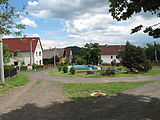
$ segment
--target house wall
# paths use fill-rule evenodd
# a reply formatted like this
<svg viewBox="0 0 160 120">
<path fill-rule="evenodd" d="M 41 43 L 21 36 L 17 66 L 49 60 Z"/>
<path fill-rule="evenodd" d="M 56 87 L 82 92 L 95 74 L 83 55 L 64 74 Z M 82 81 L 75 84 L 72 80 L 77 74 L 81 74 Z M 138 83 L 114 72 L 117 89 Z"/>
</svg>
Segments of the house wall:
<svg viewBox="0 0 160 120">
<path fill-rule="evenodd" d="M 13 57 L 11 58 L 9 63 L 6 64 L 9 65 L 14 65 L 14 62 L 18 62 L 18 65 L 20 65 L 21 61 L 24 61 L 25 64 L 23 65 L 27 65 L 30 64 L 30 52 L 19 52 L 18 55 L 18 57 Z"/>
<path fill-rule="evenodd" d="M 101 55 L 101 58 L 103 62 L 102 63 L 112 64 L 110 63 L 115 59 L 117 63 L 120 63 L 120 60 L 116 58 L 117 55 Z M 112 58 L 110 57 L 112 56 Z"/>
<path fill-rule="evenodd" d="M 42 48 L 39 41 L 38 42 L 36 48 L 33 54 L 33 63 L 39 65 L 43 65 L 43 53 Z"/>
</svg>

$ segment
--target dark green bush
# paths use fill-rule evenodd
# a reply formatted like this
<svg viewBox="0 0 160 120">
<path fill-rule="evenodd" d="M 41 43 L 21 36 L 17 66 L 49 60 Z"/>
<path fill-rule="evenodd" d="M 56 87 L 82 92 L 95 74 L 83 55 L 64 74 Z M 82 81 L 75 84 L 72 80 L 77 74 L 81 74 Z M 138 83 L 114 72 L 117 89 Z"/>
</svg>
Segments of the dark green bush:
<svg viewBox="0 0 160 120">
<path fill-rule="evenodd" d="M 70 73 L 73 74 L 75 74 L 76 70 L 76 69 L 73 65 L 70 69 Z"/>
<path fill-rule="evenodd" d="M 108 67 L 110 68 L 104 68 L 102 69 L 100 74 L 103 75 L 112 75 L 116 74 L 117 70 L 117 69 L 113 67 L 114 68 Z"/>
<path fill-rule="evenodd" d="M 57 66 L 58 71 L 61 71 L 63 67 L 60 65 Z"/>
<path fill-rule="evenodd" d="M 63 68 L 63 72 L 66 73 L 68 72 L 68 66 L 64 66 Z"/>
<path fill-rule="evenodd" d="M 15 66 L 8 65 L 4 65 L 4 69 L 13 69 L 14 67 Z"/>
</svg>

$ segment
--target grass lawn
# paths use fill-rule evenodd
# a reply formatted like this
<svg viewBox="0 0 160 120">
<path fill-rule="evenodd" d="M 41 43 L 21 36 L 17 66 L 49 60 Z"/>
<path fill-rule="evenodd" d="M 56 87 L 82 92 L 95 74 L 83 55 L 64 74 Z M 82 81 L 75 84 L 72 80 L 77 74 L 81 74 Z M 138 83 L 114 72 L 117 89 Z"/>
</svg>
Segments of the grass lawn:
<svg viewBox="0 0 160 120">
<path fill-rule="evenodd" d="M 77 74 L 73 75 L 69 73 L 63 73 L 63 71 L 58 72 L 60 71 L 54 71 L 48 74 L 51 75 L 55 76 L 68 77 L 74 77 L 89 78 L 99 78 L 114 77 L 123 77 L 138 76 L 152 75 L 156 75 L 160 74 L 160 69 L 152 69 L 152 70 L 146 73 L 140 74 L 127 74 L 125 70 L 124 72 L 124 70 L 120 72 L 115 75 L 109 76 L 103 76 L 99 75 L 89 76 L 85 76 L 84 74 L 86 74 L 86 72 L 77 72 L 75 73 Z M 81 75 L 83 74 L 83 76 Z"/>
<path fill-rule="evenodd" d="M 21 72 L 36 72 L 46 70 L 54 68 L 55 67 L 50 67 L 52 68 L 41 68 L 34 70 L 21 70 Z"/>
<path fill-rule="evenodd" d="M 5 95 L 6 94 L 14 88 L 16 87 L 25 85 L 28 81 L 29 83 L 29 80 L 27 76 L 20 74 L 18 74 L 18 75 L 9 79 L 4 83 L 1 83 L 0 81 L 0 97 Z"/>
<path fill-rule="evenodd" d="M 148 84 L 153 82 L 155 81 L 147 81 L 143 82 L 119 82 L 103 83 L 65 83 L 63 84 L 63 88 L 65 91 L 65 92 L 71 100 L 77 100 L 85 98 L 89 98 L 91 97 L 90 94 L 98 90 L 99 90 L 107 95 L 109 95 L 115 93 L 121 92 L 125 90 L 132 89 L 130 88 L 135 88 L 139 86 L 144 86 L 142 85 Z"/>
</svg>

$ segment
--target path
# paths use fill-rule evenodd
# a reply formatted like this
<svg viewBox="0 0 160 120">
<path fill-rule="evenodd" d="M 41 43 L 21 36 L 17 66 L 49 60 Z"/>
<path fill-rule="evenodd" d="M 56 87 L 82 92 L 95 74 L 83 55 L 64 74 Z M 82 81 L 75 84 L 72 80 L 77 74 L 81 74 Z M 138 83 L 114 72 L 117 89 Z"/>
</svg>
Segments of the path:
<svg viewBox="0 0 160 120">
<path fill-rule="evenodd" d="M 53 70 L 48 70 L 44 71 L 29 73 L 24 73 L 31 77 L 31 81 L 26 85 L 19 88 L 15 90 L 10 94 L 0 99 L 0 120 L 158 120 L 160 117 L 160 75 L 152 76 L 131 77 L 123 78 L 102 78 L 98 79 L 92 78 L 65 78 L 50 76 L 49 77 L 48 73 Z M 121 93 L 109 96 L 96 99 L 88 99 L 80 101 L 75 102 L 67 101 L 67 99 L 64 95 L 62 89 L 58 87 L 60 82 L 91 82 L 89 81 L 96 82 L 100 82 L 123 81 L 143 81 L 146 80 L 159 80 L 156 82 L 143 86 L 138 87 L 138 88 L 125 91 Z M 42 84 L 36 84 L 36 80 L 42 80 Z"/>
</svg>

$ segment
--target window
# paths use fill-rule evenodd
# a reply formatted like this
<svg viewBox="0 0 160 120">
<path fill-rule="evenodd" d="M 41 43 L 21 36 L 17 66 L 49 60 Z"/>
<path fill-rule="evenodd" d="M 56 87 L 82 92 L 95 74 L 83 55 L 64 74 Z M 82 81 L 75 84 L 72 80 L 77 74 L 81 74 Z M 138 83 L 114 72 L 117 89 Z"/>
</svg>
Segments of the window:
<svg viewBox="0 0 160 120">
<path fill-rule="evenodd" d="M 41 64 L 41 59 L 39 62 L 40 66 Z"/>
<path fill-rule="evenodd" d="M 111 59 L 113 59 L 113 56 L 111 56 Z"/>
<path fill-rule="evenodd" d="M 119 59 L 119 56 L 116 56 L 116 59 Z"/>
<path fill-rule="evenodd" d="M 36 52 L 36 56 L 38 56 L 38 52 Z"/>
<path fill-rule="evenodd" d="M 18 66 L 18 62 L 16 60 L 14 63 L 14 66 Z"/>
<path fill-rule="evenodd" d="M 41 56 L 41 52 L 39 52 L 39 56 Z"/>
</svg>

